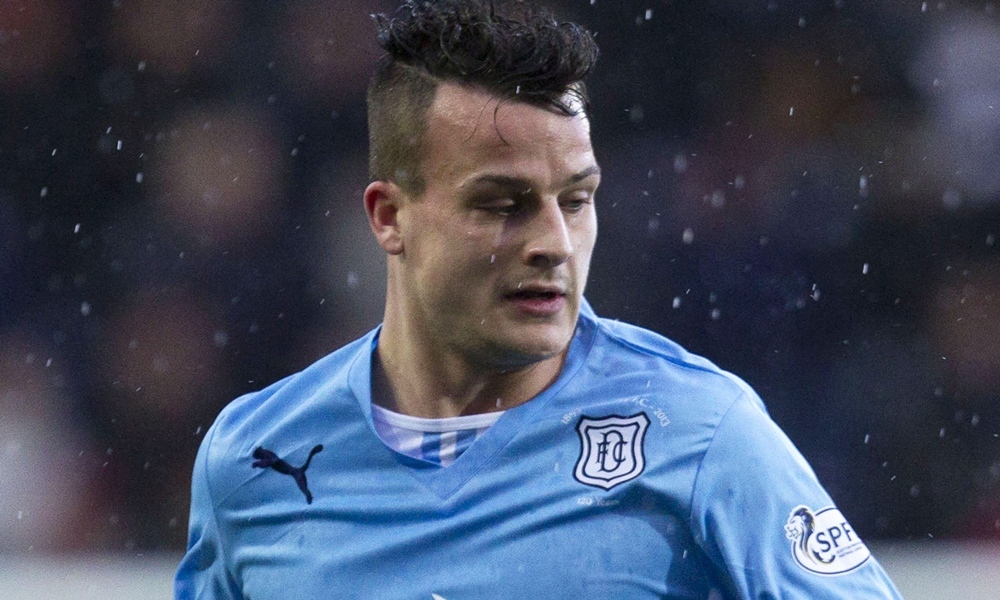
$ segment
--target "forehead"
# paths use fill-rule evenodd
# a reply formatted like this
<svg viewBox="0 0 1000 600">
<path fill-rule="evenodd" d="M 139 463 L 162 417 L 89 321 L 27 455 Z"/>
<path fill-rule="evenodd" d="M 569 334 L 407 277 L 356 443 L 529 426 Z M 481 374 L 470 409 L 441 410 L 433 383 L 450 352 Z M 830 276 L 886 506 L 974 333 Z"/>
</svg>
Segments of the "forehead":
<svg viewBox="0 0 1000 600">
<path fill-rule="evenodd" d="M 573 117 L 547 108 L 509 100 L 502 100 L 485 91 L 451 83 L 440 84 L 427 116 L 425 165 L 428 177 L 444 177 L 470 171 L 492 168 L 517 169 L 579 170 L 594 162 L 589 121 L 582 110 Z"/>
</svg>

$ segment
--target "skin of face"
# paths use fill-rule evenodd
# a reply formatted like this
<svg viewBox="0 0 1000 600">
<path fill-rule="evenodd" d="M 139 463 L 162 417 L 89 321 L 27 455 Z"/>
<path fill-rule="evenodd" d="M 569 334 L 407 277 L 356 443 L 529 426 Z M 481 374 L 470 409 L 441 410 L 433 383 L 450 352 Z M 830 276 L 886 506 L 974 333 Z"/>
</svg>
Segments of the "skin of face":
<svg viewBox="0 0 1000 600">
<path fill-rule="evenodd" d="M 379 350 L 420 367 L 421 372 L 458 388 L 476 374 L 531 372 L 547 385 L 557 374 L 576 325 L 597 232 L 594 198 L 601 176 L 591 144 L 589 120 L 582 114 L 571 117 L 550 109 L 498 98 L 476 88 L 447 83 L 441 85 L 429 110 L 421 168 L 426 187 L 418 197 L 410 196 L 392 182 L 373 182 L 365 192 L 365 204 L 375 236 L 389 256 L 387 306 Z"/>
</svg>

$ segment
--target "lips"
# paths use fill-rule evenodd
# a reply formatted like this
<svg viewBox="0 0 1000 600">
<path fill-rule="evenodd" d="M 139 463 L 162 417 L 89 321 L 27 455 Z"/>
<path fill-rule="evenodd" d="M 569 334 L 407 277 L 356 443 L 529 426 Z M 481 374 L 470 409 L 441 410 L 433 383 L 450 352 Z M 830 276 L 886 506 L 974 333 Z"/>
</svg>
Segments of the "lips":
<svg viewBox="0 0 1000 600">
<path fill-rule="evenodd" d="M 506 294 L 505 297 L 514 300 L 551 300 L 566 295 L 562 293 L 554 291 L 532 290 L 521 290 L 512 293 Z"/>
<path fill-rule="evenodd" d="M 556 315 L 564 308 L 566 301 L 566 293 L 561 287 L 549 285 L 523 285 L 519 288 L 504 294 L 504 299 L 511 303 L 517 311 L 527 316 L 540 317 L 548 317 Z"/>
</svg>

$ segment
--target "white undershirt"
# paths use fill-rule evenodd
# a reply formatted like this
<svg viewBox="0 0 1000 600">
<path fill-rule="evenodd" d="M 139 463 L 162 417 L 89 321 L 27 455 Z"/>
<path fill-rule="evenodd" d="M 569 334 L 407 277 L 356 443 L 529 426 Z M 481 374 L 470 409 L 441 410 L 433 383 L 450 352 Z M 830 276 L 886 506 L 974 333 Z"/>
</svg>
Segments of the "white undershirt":
<svg viewBox="0 0 1000 600">
<path fill-rule="evenodd" d="M 451 464 L 480 436 L 502 416 L 503 411 L 436 419 L 422 418 L 398 413 L 372 403 L 372 416 L 377 433 L 386 444 L 394 450 L 410 457 L 429 461 L 445 467 Z"/>
</svg>

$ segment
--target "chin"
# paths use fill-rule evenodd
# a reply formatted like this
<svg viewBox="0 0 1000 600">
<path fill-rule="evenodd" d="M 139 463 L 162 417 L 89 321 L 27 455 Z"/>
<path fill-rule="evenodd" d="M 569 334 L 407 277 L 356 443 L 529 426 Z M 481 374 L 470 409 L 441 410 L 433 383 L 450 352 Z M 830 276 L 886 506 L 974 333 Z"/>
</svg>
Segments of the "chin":
<svg viewBox="0 0 1000 600">
<path fill-rule="evenodd" d="M 572 332 L 566 333 L 560 332 L 556 334 L 527 336 L 522 338 L 509 338 L 502 340 L 496 340 L 495 348 L 498 352 L 499 363 L 507 367 L 515 367 L 528 366 L 562 354 L 567 348 L 572 337 Z"/>
</svg>

